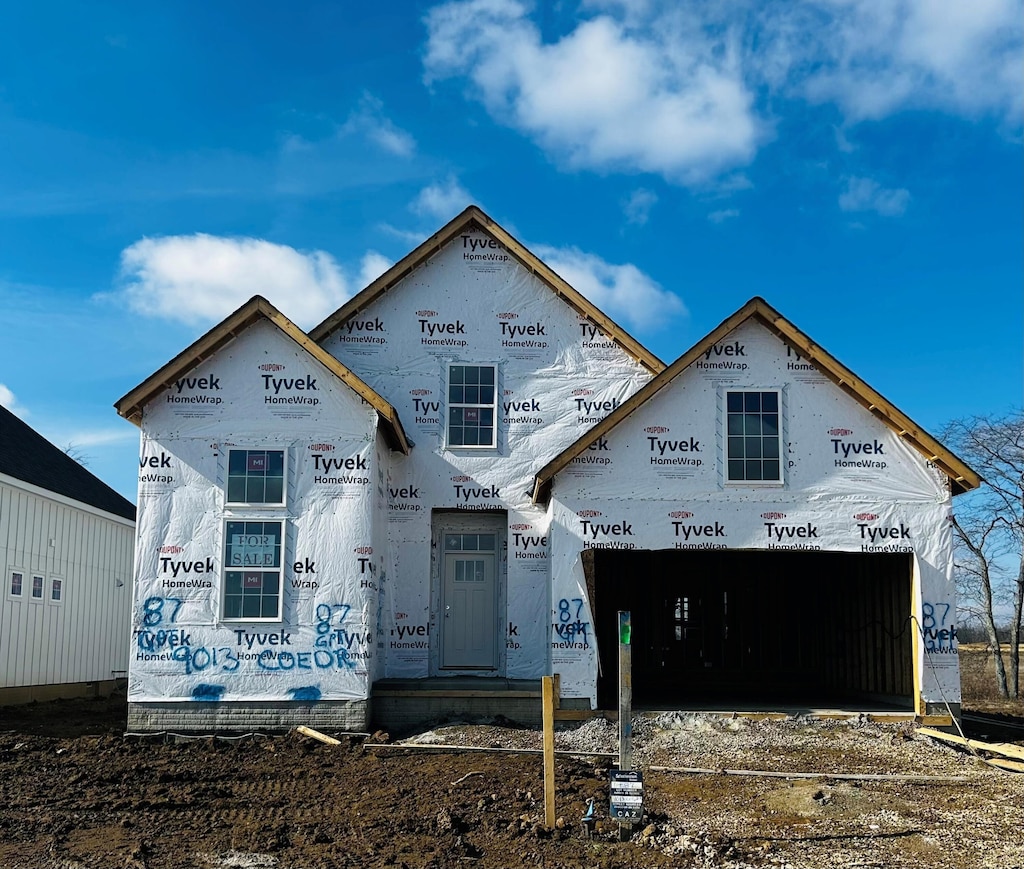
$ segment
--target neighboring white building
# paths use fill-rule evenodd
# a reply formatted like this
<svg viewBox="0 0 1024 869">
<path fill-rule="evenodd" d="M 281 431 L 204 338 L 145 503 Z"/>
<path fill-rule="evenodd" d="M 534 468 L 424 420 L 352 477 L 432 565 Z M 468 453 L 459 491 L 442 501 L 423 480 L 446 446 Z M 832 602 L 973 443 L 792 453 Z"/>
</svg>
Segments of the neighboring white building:
<svg viewBox="0 0 1024 869">
<path fill-rule="evenodd" d="M 135 507 L 5 408 L 0 407 L 0 563 L 4 568 L 0 615 L 0 705 L 108 692 L 127 674 L 128 651 L 125 634 L 130 624 L 132 560 L 135 531 Z"/>
<path fill-rule="evenodd" d="M 457 684 L 447 708 L 457 708 L 470 676 L 478 686 L 560 673 L 563 705 L 608 706 L 619 608 L 633 612 L 636 701 L 680 706 L 716 695 L 724 702 L 881 702 L 919 712 L 959 698 L 949 517 L 952 495 L 979 485 L 978 476 L 758 298 L 752 301 L 667 368 L 477 208 L 469 208 L 307 335 L 257 296 L 116 403 L 118 412 L 142 428 L 129 717 L 133 729 L 251 728 L 306 723 L 362 729 L 384 687 Z"/>
</svg>

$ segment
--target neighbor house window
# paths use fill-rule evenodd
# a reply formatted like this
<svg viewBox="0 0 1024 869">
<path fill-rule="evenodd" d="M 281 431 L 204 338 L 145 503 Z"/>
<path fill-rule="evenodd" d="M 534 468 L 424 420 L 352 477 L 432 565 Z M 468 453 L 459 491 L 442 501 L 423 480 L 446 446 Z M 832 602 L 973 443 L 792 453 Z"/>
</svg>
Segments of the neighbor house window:
<svg viewBox="0 0 1024 869">
<path fill-rule="evenodd" d="M 226 503 L 240 505 L 266 505 L 279 506 L 285 504 L 285 450 L 231 449 L 229 453 L 226 493 Z"/>
<path fill-rule="evenodd" d="M 10 575 L 10 581 L 9 592 L 12 597 L 23 597 L 24 574 L 19 571 L 12 571 Z"/>
<path fill-rule="evenodd" d="M 282 567 L 284 522 L 280 520 L 228 520 L 225 524 L 225 538 L 223 616 L 224 620 L 277 620 L 281 618 L 283 579 Z"/>
<path fill-rule="evenodd" d="M 727 391 L 726 396 L 727 438 L 726 448 L 727 478 L 728 482 L 770 482 L 777 483 L 782 481 L 780 413 L 780 395 L 777 390 L 765 391 Z"/>
<path fill-rule="evenodd" d="M 59 578 L 51 578 L 50 593 L 50 603 L 55 604 L 62 602 L 63 596 L 63 580 Z"/>
<path fill-rule="evenodd" d="M 43 600 L 44 584 L 44 577 L 40 575 L 34 575 L 32 578 L 31 599 L 36 600 Z"/>
<path fill-rule="evenodd" d="M 495 447 L 497 443 L 497 402 L 496 367 L 492 365 L 469 365 L 453 364 L 448 367 L 447 414 L 447 446 L 452 447 Z"/>
</svg>

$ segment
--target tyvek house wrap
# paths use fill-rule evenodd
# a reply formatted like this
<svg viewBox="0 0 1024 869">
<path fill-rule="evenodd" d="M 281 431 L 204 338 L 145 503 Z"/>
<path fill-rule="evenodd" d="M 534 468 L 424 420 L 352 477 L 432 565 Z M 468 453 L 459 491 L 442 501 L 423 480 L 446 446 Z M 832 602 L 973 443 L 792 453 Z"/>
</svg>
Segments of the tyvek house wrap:
<svg viewBox="0 0 1024 869">
<path fill-rule="evenodd" d="M 652 374 L 520 264 L 486 232 L 473 229 L 462 234 L 347 321 L 323 341 L 324 348 L 357 373 L 395 407 L 416 446 L 409 457 L 392 454 L 388 479 L 388 581 L 384 594 L 381 638 L 387 676 L 424 677 L 437 670 L 438 540 L 431 510 L 470 512 L 491 509 L 508 511 L 504 532 L 505 608 L 499 615 L 500 674 L 513 678 L 536 678 L 548 671 L 548 627 L 550 623 L 548 511 L 531 503 L 530 492 L 536 470 L 646 383 Z M 445 448 L 446 379 L 448 363 L 496 364 L 499 393 L 498 446 L 494 449 L 459 450 Z"/>
<path fill-rule="evenodd" d="M 951 498 L 945 476 L 779 339 L 750 320 L 722 340 L 556 477 L 552 492 L 551 542 L 553 587 L 552 669 L 562 675 L 562 695 L 596 698 L 597 655 L 580 554 L 587 547 L 633 549 L 735 549 L 913 553 L 915 564 L 914 630 L 922 632 L 923 697 L 929 702 L 960 701 L 959 674 L 955 635 L 950 634 L 956 611 L 952 571 Z M 725 392 L 732 388 L 781 391 L 785 485 L 731 484 L 725 478 Z M 842 594 L 823 579 L 822 593 Z"/>
<path fill-rule="evenodd" d="M 129 686 L 129 701 L 340 699 L 366 698 L 375 660 L 374 634 L 379 616 L 378 590 L 384 574 L 382 517 L 385 511 L 385 448 L 378 444 L 377 415 L 352 390 L 267 322 L 260 322 L 150 402 L 144 409 L 139 485 L 139 513 Z M 282 618 L 277 621 L 224 621 L 220 618 L 226 522 L 235 519 L 283 521 L 284 537 L 281 578 L 284 585 Z M 226 507 L 224 498 L 227 452 L 231 447 L 285 450 L 287 497 L 285 507 Z"/>
</svg>

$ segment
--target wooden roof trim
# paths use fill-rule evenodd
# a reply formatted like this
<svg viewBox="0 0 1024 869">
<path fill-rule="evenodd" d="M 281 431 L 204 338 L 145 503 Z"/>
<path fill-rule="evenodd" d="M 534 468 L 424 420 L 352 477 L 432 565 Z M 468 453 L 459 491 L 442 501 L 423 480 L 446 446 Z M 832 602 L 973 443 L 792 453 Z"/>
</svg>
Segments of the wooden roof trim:
<svg viewBox="0 0 1024 869">
<path fill-rule="evenodd" d="M 326 351 L 262 296 L 255 296 L 198 339 L 114 404 L 119 415 L 140 426 L 144 406 L 157 395 L 224 347 L 261 318 L 267 320 L 335 375 L 373 408 L 384 423 L 384 433 L 391 447 L 408 455 L 412 447 L 396 411 L 388 402 L 353 372 Z"/>
<path fill-rule="evenodd" d="M 656 374 L 664 369 L 665 364 L 625 330 L 601 311 L 477 206 L 469 206 L 459 215 L 426 240 L 321 323 L 308 332 L 313 341 L 323 342 L 346 321 L 364 309 L 463 232 L 474 226 L 490 234 L 503 245 L 522 267 L 537 277 L 581 315 L 590 320 L 649 371 Z"/>
<path fill-rule="evenodd" d="M 843 365 L 762 299 L 756 296 L 709 333 L 625 402 L 539 470 L 535 476 L 532 497 L 534 503 L 547 503 L 554 476 L 599 438 L 606 435 L 623 420 L 670 383 L 711 347 L 749 319 L 757 319 L 778 337 L 796 350 L 842 390 L 863 406 L 950 477 L 953 495 L 960 494 L 980 486 L 982 478 L 954 454 Z"/>
</svg>

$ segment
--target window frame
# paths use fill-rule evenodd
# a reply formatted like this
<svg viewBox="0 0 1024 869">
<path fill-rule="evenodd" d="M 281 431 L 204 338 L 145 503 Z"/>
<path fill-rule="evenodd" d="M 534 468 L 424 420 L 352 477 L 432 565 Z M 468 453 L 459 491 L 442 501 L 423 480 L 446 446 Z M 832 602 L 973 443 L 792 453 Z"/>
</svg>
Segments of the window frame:
<svg viewBox="0 0 1024 869">
<path fill-rule="evenodd" d="M 42 604 L 45 600 L 45 574 L 42 573 L 30 572 L 31 582 L 29 586 L 29 594 L 28 599 L 31 603 L 38 604 Z M 36 580 L 39 580 L 39 595 L 35 595 L 36 585 Z"/>
<path fill-rule="evenodd" d="M 724 485 L 730 487 L 779 488 L 786 486 L 785 444 L 786 408 L 784 386 L 747 386 L 723 385 L 720 390 L 720 401 L 721 413 L 719 429 L 721 433 L 721 466 Z M 729 429 L 729 393 L 738 393 L 744 396 L 755 393 L 762 397 L 765 393 L 774 394 L 777 398 L 778 430 L 775 436 L 778 440 L 778 479 L 730 479 L 729 463 L 733 459 L 730 453 L 730 437 L 749 437 L 745 432 L 741 435 L 731 435 Z M 764 435 L 760 432 L 755 436 L 760 438 L 762 448 L 764 443 Z M 765 412 L 759 408 L 757 412 L 759 416 Z M 745 409 L 739 413 L 746 414 L 751 412 Z M 746 461 L 745 455 L 738 460 Z M 757 459 L 763 463 L 763 456 Z"/>
<path fill-rule="evenodd" d="M 288 504 L 289 462 L 289 450 L 285 447 L 275 448 L 256 446 L 232 446 L 227 448 L 226 463 L 224 468 L 223 491 L 225 508 L 233 510 L 239 509 L 248 510 L 286 508 Z M 280 453 L 282 457 L 282 489 L 280 501 L 234 501 L 230 499 L 232 453 L 243 453 L 247 454 L 246 463 L 248 463 L 248 454 L 255 453 Z"/>
<path fill-rule="evenodd" d="M 285 577 L 288 523 L 286 518 L 278 516 L 230 516 L 223 519 L 223 550 L 222 568 L 220 573 L 221 583 L 219 610 L 220 621 L 227 623 L 280 623 L 284 621 Z M 276 596 L 277 613 L 271 616 L 257 615 L 228 615 L 229 573 L 248 573 L 278 576 Z M 254 565 L 249 567 L 231 564 L 232 556 L 230 526 L 239 523 L 244 526 L 258 523 L 262 525 L 273 524 L 278 526 L 277 565 Z M 243 575 L 240 579 L 240 601 L 243 608 L 246 596 L 244 592 L 246 579 Z M 266 533 L 242 529 L 242 535 Z M 260 593 L 260 598 L 272 596 Z"/>
<path fill-rule="evenodd" d="M 484 362 L 472 363 L 464 361 L 450 361 L 446 363 L 444 389 L 445 402 L 444 413 L 444 449 L 456 451 L 493 451 L 498 449 L 499 441 L 500 368 L 497 362 Z M 451 412 L 453 408 L 465 408 L 490 409 L 492 416 L 492 435 L 491 442 L 483 444 L 454 444 L 451 440 L 452 423 Z M 492 369 L 493 375 L 493 398 L 490 404 L 483 402 L 451 402 L 452 372 L 454 368 Z"/>
<path fill-rule="evenodd" d="M 66 598 L 67 588 L 67 583 L 65 578 L 61 576 L 50 576 L 48 585 L 49 593 L 46 597 L 46 602 L 48 606 L 62 607 Z M 59 589 L 59 595 L 55 600 L 53 594 L 55 587 Z"/>
<path fill-rule="evenodd" d="M 25 594 L 26 584 L 25 580 L 28 572 L 20 568 L 12 567 L 8 569 L 6 576 L 6 597 L 13 601 L 22 601 L 27 599 L 27 595 Z M 14 576 L 19 576 L 20 589 L 16 595 L 13 590 Z"/>
</svg>

